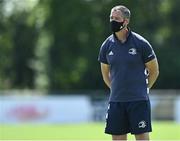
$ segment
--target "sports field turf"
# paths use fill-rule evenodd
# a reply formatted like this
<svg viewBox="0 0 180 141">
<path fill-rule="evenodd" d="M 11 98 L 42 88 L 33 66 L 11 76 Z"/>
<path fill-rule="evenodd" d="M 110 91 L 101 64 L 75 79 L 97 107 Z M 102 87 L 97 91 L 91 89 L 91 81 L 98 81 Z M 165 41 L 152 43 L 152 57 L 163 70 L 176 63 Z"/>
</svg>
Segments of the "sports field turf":
<svg viewBox="0 0 180 141">
<path fill-rule="evenodd" d="M 89 123 L 87 124 L 71 124 L 43 125 L 37 124 L 39 125 L 25 125 L 27 124 L 21 125 L 0 125 L 0 140 L 12 140 L 10 139 L 17 140 L 21 140 L 19 139 L 28 140 L 79 140 L 111 140 L 111 136 L 104 134 L 104 123 Z M 180 140 L 180 124 L 179 124 L 172 122 L 153 122 L 153 131 L 150 135 L 152 140 Z M 133 139 L 134 141 L 134 136 L 133 136 L 129 134 L 127 139 Z"/>
</svg>

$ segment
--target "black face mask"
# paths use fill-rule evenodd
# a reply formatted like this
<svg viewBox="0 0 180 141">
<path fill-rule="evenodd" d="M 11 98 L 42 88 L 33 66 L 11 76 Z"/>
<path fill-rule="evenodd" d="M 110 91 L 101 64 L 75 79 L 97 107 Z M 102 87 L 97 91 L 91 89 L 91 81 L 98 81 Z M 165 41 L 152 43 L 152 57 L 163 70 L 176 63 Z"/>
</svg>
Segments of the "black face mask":
<svg viewBox="0 0 180 141">
<path fill-rule="evenodd" d="M 113 32 L 117 32 L 121 30 L 126 26 L 122 25 L 125 23 L 123 22 L 112 21 L 110 22 L 111 26 L 111 29 Z"/>
</svg>

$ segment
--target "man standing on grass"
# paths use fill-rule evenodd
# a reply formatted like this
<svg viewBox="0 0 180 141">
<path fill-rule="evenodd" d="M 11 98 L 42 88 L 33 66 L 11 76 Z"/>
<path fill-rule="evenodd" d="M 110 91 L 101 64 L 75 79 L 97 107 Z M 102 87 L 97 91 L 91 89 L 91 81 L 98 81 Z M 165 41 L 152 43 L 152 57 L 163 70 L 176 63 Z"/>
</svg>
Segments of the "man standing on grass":
<svg viewBox="0 0 180 141">
<path fill-rule="evenodd" d="M 151 125 L 151 118 L 150 103 L 148 95 L 150 89 L 153 85 L 157 78 L 159 74 L 158 64 L 156 56 L 151 46 L 148 41 L 138 34 L 134 32 L 132 32 L 128 26 L 130 19 L 130 10 L 124 6 L 120 5 L 112 8 L 110 15 L 110 21 L 112 32 L 113 34 L 108 37 L 103 43 L 101 47 L 98 59 L 101 64 L 101 68 L 103 79 L 106 84 L 110 89 L 110 94 L 108 112 L 107 111 L 105 133 L 112 135 L 112 140 L 127 140 L 127 132 L 135 135 L 136 140 L 149 140 L 149 132 L 152 132 Z"/>
</svg>

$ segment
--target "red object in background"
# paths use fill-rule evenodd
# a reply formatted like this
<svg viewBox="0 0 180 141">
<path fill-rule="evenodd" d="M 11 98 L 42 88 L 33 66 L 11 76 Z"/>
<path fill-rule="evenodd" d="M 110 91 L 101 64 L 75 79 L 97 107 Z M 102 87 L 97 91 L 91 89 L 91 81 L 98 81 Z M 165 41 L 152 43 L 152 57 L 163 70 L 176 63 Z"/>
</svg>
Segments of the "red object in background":
<svg viewBox="0 0 180 141">
<path fill-rule="evenodd" d="M 47 108 L 42 109 L 41 107 L 41 110 L 37 107 L 33 105 L 21 105 L 16 107 L 15 107 L 9 110 L 11 111 L 8 111 L 8 116 L 15 118 L 22 121 L 31 121 L 40 119 L 46 117 L 49 113 L 49 112 L 48 108 Z"/>
</svg>

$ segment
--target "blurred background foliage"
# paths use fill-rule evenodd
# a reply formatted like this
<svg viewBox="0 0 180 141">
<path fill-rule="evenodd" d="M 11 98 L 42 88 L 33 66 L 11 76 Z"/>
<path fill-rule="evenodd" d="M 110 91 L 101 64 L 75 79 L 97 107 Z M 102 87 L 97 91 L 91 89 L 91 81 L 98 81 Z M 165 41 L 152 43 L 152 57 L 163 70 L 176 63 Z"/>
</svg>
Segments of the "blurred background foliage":
<svg viewBox="0 0 180 141">
<path fill-rule="evenodd" d="M 127 1 L 119 0 L 0 0 L 0 75 L 0 89 L 34 89 L 55 91 L 64 90 L 62 91 L 81 90 L 94 90 L 107 88 L 102 80 L 99 63 L 97 58 L 101 44 L 111 33 L 109 26 L 109 17 L 110 11 L 113 6 L 121 4 L 127 6 L 131 11 L 132 15 L 130 25 L 131 30 L 140 34 L 146 38 L 152 45 L 158 57 L 160 68 L 160 75 L 157 82 L 154 87 L 158 89 L 180 89 L 180 73 L 179 75 L 180 67 L 180 39 L 180 15 L 179 0 L 148 0 L 150 1 L 140 0 Z"/>
</svg>

